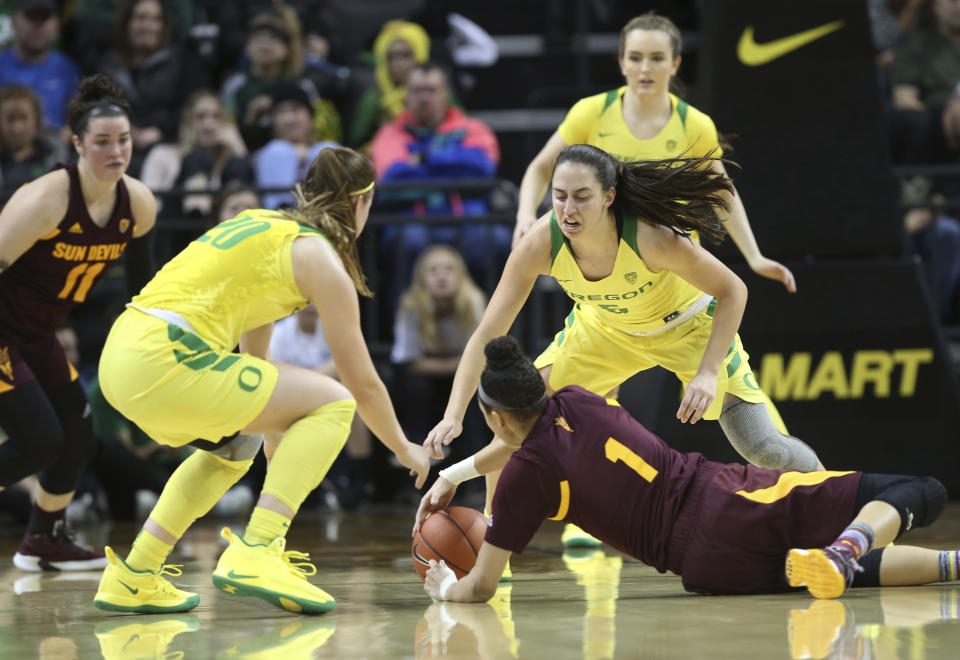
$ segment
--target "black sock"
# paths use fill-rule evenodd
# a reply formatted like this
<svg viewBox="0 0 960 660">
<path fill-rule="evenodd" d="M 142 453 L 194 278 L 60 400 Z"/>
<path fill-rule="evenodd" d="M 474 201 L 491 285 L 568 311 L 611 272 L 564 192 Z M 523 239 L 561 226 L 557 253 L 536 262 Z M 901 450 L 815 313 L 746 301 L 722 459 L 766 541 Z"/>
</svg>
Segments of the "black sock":
<svg viewBox="0 0 960 660">
<path fill-rule="evenodd" d="M 34 502 L 31 512 L 27 529 L 27 534 L 42 534 L 53 535 L 55 527 L 58 521 L 64 521 L 66 508 L 51 512 L 43 510 Z"/>
</svg>

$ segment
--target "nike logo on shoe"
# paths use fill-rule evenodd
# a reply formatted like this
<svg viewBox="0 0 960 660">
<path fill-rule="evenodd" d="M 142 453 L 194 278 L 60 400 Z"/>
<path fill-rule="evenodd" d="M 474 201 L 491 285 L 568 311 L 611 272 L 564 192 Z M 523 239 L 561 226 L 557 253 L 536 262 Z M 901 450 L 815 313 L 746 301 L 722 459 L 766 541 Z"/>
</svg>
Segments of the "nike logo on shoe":
<svg viewBox="0 0 960 660">
<path fill-rule="evenodd" d="M 135 595 L 139 592 L 139 588 L 134 588 L 119 580 L 117 581 L 128 590 L 129 590 L 131 594 Z"/>
<path fill-rule="evenodd" d="M 251 579 L 259 577 L 258 575 L 247 575 L 238 573 L 231 569 L 226 576 L 232 579 Z"/>
<path fill-rule="evenodd" d="M 830 33 L 843 27 L 844 21 L 839 20 L 827 24 L 778 39 L 760 44 L 754 40 L 754 28 L 751 24 L 744 29 L 737 46 L 737 55 L 741 63 L 748 66 L 758 66 L 766 64 L 806 45 L 821 38 Z"/>
</svg>

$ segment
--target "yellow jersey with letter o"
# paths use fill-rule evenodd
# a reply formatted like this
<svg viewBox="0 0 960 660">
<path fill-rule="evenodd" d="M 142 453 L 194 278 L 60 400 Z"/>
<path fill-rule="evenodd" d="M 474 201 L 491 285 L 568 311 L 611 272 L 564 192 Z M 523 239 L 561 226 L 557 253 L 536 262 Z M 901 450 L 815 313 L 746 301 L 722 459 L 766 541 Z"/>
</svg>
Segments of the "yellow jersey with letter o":
<svg viewBox="0 0 960 660">
<path fill-rule="evenodd" d="M 568 112 L 567 116 L 558 128 L 558 132 L 567 144 L 588 144 L 598 147 L 623 162 L 642 160 L 658 160 L 679 157 L 702 157 L 715 148 L 714 157 L 721 157 L 723 152 L 719 145 L 716 127 L 710 117 L 674 95 L 670 94 L 672 110 L 667 122 L 657 135 L 649 139 L 637 139 L 630 131 L 623 118 L 623 95 L 628 87 L 624 86 L 617 89 L 581 99 Z"/>
<path fill-rule="evenodd" d="M 555 213 L 551 213 L 550 221 L 552 250 L 552 262 L 550 274 L 588 317 L 629 333 L 647 333 L 657 330 L 674 319 L 704 295 L 699 289 L 674 273 L 666 269 L 656 272 L 650 271 L 643 262 L 636 244 L 637 217 L 622 215 L 622 226 L 617 254 L 613 270 L 609 275 L 597 281 L 589 281 L 583 275 L 567 242 L 560 229 Z"/>
<path fill-rule="evenodd" d="M 291 251 L 293 241 L 300 236 L 324 236 L 314 228 L 300 224 L 275 211 L 255 209 L 244 211 L 234 218 L 220 223 L 195 240 L 163 267 L 132 302 L 136 307 L 161 309 L 177 313 L 192 325 L 196 333 L 209 343 L 222 349 L 233 350 L 241 335 L 252 329 L 288 316 L 308 303 L 295 283 Z"/>
</svg>

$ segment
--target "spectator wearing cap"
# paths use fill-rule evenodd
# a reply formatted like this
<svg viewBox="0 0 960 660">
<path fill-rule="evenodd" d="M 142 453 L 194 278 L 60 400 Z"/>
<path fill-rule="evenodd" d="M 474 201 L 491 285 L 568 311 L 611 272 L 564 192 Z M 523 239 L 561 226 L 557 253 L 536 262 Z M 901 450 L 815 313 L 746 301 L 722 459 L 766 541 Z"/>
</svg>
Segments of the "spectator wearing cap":
<svg viewBox="0 0 960 660">
<path fill-rule="evenodd" d="M 228 110 L 236 117 L 241 134 L 251 151 L 256 151 L 262 147 L 272 138 L 271 113 L 274 92 L 279 88 L 291 84 L 301 87 L 307 95 L 310 106 L 319 98 L 316 89 L 312 82 L 303 76 L 303 58 L 299 19 L 289 7 L 278 6 L 270 11 L 257 14 L 250 22 L 245 51 L 249 62 L 249 70 L 237 72 L 224 83 L 223 96 Z"/>
<path fill-rule="evenodd" d="M 311 163 L 320 151 L 325 148 L 339 146 L 334 141 L 317 141 L 312 105 L 306 92 L 295 84 L 290 83 L 275 88 L 269 113 L 273 129 L 273 139 L 260 150 L 256 157 L 256 184 L 260 189 L 280 188 L 291 190 L 297 182 L 303 180 Z M 264 208 L 277 208 L 282 205 L 291 205 L 294 200 L 289 192 L 263 194 Z"/>
<path fill-rule="evenodd" d="M 178 131 L 181 108 L 189 95 L 208 81 L 204 68 L 187 56 L 183 46 L 171 41 L 171 29 L 164 4 L 158 0 L 125 0 L 119 8 L 114 29 L 113 48 L 102 57 L 96 69 L 115 81 L 125 93 L 133 108 L 132 129 L 134 156 L 131 167 L 133 176 L 137 176 L 147 151 L 156 143 L 175 141 Z"/>
<path fill-rule="evenodd" d="M 380 182 L 442 180 L 495 177 L 500 157 L 498 141 L 490 128 L 480 120 L 470 118 L 460 109 L 450 104 L 448 79 L 444 69 L 434 62 L 414 66 L 409 74 L 406 86 L 406 110 L 378 130 L 371 144 L 371 156 Z M 407 269 L 400 276 L 404 284 L 409 278 L 409 271 L 420 252 L 431 244 L 446 243 L 459 247 L 476 279 L 483 280 L 487 264 L 497 267 L 503 264 L 510 250 L 512 235 L 508 227 L 484 222 L 482 216 L 489 211 L 487 200 L 480 198 L 465 198 L 456 193 L 435 192 L 425 194 L 421 191 L 411 210 L 415 215 L 448 214 L 463 217 L 464 221 L 454 225 L 404 224 L 402 233 L 395 227 L 388 227 L 383 234 L 384 254 L 394 255 L 401 249 Z M 398 195 L 410 195 L 391 191 L 379 194 L 381 200 L 398 201 Z"/>
<path fill-rule="evenodd" d="M 58 128 L 64 126 L 66 104 L 75 92 L 79 75 L 77 67 L 69 57 L 52 49 L 60 31 L 60 22 L 56 0 L 16 0 L 12 22 L 14 38 L 12 46 L 0 52 L 0 86 L 15 83 L 22 84 L 34 90 L 41 97 L 45 123 Z"/>
</svg>

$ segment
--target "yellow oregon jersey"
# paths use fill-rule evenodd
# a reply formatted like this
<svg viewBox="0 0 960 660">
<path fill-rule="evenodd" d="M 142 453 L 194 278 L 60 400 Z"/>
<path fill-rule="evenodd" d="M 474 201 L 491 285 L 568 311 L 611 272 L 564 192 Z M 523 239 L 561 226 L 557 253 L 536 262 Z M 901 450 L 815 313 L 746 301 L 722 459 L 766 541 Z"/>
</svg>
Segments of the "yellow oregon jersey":
<svg viewBox="0 0 960 660">
<path fill-rule="evenodd" d="M 714 156 L 721 156 L 715 125 L 709 116 L 686 103 L 674 95 L 670 94 L 672 110 L 669 120 L 654 138 L 643 140 L 637 139 L 630 131 L 623 119 L 623 94 L 628 87 L 624 87 L 581 99 L 570 110 L 557 130 L 567 144 L 589 144 L 602 149 L 621 161 L 656 160 L 678 157 L 682 154 L 686 157 L 702 157 L 714 148 L 718 148 Z"/>
<path fill-rule="evenodd" d="M 300 235 L 323 235 L 315 229 L 297 223 L 274 211 L 264 210 L 247 210 L 230 220 L 222 222 L 191 243 L 178 255 L 164 266 L 132 302 L 136 307 L 161 309 L 178 313 L 190 323 L 198 335 L 215 347 L 231 351 L 241 335 L 249 330 L 285 317 L 308 303 L 294 281 L 291 251 L 293 240 Z"/>
<path fill-rule="evenodd" d="M 624 216 L 620 241 L 614 267 L 610 275 L 598 281 L 589 281 L 583 275 L 559 227 L 555 213 L 551 213 L 550 221 L 552 249 L 552 263 L 550 273 L 585 314 L 591 311 L 593 319 L 626 332 L 649 332 L 663 326 L 704 295 L 699 289 L 669 270 L 664 269 L 656 273 L 649 271 L 641 258 L 636 244 L 637 220 L 635 216 Z"/>
</svg>

